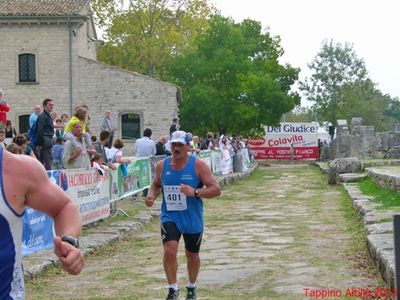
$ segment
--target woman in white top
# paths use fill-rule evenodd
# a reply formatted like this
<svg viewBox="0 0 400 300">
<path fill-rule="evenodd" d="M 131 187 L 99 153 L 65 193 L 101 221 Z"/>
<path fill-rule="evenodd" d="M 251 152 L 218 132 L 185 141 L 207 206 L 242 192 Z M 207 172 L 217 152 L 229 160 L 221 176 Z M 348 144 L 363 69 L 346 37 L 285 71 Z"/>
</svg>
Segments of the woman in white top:
<svg viewBox="0 0 400 300">
<path fill-rule="evenodd" d="M 122 140 L 120 139 L 116 139 L 112 148 L 111 149 L 107 148 L 105 148 L 106 150 L 107 161 L 111 163 L 120 163 L 120 164 L 124 163 L 128 164 L 131 162 L 130 160 L 126 158 L 122 158 L 123 153 L 121 149 L 124 147 L 124 144 Z"/>
</svg>

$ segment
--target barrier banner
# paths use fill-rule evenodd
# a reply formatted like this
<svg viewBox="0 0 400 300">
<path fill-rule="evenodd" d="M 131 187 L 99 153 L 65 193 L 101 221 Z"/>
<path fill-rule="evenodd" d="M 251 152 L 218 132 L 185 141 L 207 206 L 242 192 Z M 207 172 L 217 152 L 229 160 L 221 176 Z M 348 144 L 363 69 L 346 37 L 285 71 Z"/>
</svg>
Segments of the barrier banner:
<svg viewBox="0 0 400 300">
<path fill-rule="evenodd" d="M 212 169 L 212 160 L 211 151 L 202 151 L 196 154 L 198 158 L 199 158 L 206 162 L 206 163 L 210 169 L 211 171 Z"/>
<path fill-rule="evenodd" d="M 249 146 L 256 160 L 257 159 L 270 159 L 291 160 L 291 147 L 293 147 L 293 159 L 318 159 L 318 129 L 316 123 L 287 123 L 283 122 L 278 126 L 266 126 L 265 129 L 266 133 L 264 139 L 256 140 L 249 140 Z"/>
<path fill-rule="evenodd" d="M 242 170 L 243 172 L 247 172 L 251 166 L 251 163 L 248 151 L 247 149 L 240 149 L 242 150 L 238 151 L 238 154 L 240 154 L 242 166 Z"/>
<path fill-rule="evenodd" d="M 221 156 L 221 151 L 219 150 L 214 150 L 212 151 L 211 152 L 211 165 L 212 169 L 211 169 L 213 174 L 217 175 L 221 174 L 221 165 L 222 161 Z"/>
<path fill-rule="evenodd" d="M 151 173 L 151 179 L 153 179 L 155 175 L 155 169 L 157 164 L 168 156 L 164 155 L 157 155 L 159 156 L 154 156 L 150 157 Z"/>
<path fill-rule="evenodd" d="M 136 194 L 140 191 L 146 188 L 149 188 L 151 183 L 151 175 L 150 158 L 139 158 L 132 160 L 130 164 L 128 164 L 127 169 L 127 176 L 122 176 L 122 172 L 118 166 L 118 185 L 119 197 L 122 198 L 130 196 Z"/>
<path fill-rule="evenodd" d="M 53 241 L 54 237 L 53 224 L 53 219 L 45 214 L 28 207 L 27 208 L 23 217 L 22 245 L 22 252 L 23 256 L 31 254 L 43 249 L 50 249 L 54 247 Z"/>
<path fill-rule="evenodd" d="M 120 200 L 120 196 L 119 195 L 123 193 L 119 191 L 118 186 L 119 186 L 118 181 L 118 168 L 115 170 L 113 170 L 109 169 L 109 178 L 110 182 L 109 187 L 110 191 L 110 202 L 114 202 Z"/>
<path fill-rule="evenodd" d="M 223 175 L 234 172 L 233 171 L 233 162 L 228 149 L 227 151 L 226 149 L 221 151 L 221 171 Z"/>
<path fill-rule="evenodd" d="M 67 187 L 65 191 L 73 200 L 78 206 L 82 220 L 83 225 L 91 223 L 109 216 L 110 212 L 110 199 L 109 176 L 109 172 L 107 171 L 102 175 L 99 174 L 97 169 L 93 168 L 88 169 L 72 169 L 62 170 L 62 175 L 61 173 L 62 181 L 67 181 Z"/>
</svg>

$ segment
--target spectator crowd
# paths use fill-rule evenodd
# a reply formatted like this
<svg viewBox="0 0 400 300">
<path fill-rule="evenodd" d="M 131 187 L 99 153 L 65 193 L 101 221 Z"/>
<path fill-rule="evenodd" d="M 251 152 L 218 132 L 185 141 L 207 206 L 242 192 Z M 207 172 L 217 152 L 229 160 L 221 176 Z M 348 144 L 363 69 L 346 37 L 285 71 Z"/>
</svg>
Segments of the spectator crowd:
<svg viewBox="0 0 400 300">
<path fill-rule="evenodd" d="M 116 136 L 117 128 L 110 111 L 106 111 L 99 127 L 100 133 L 98 137 L 92 134 L 88 105 L 80 105 L 75 107 L 73 115 L 69 117 L 65 112 L 60 115 L 54 110 L 55 105 L 52 99 L 44 99 L 41 105 L 35 105 L 29 119 L 29 131 L 25 133 L 17 133 L 10 120 L 8 120 L 6 114 L 10 109 L 4 97 L 4 92 L 0 89 L 0 146 L 15 154 L 28 155 L 39 160 L 44 166 L 46 170 L 57 169 L 68 169 L 96 167 L 101 175 L 107 168 L 116 169 L 116 163 L 124 165 L 131 163 L 129 159 L 123 157 L 124 141 Z M 195 155 L 202 150 L 228 150 L 232 156 L 241 149 L 248 149 L 247 144 L 240 135 L 229 137 L 222 133 L 219 137 L 211 131 L 201 138 L 197 135 L 191 136 L 191 152 Z M 171 155 L 170 136 L 179 129 L 178 119 L 174 118 L 169 129 L 169 135 L 164 135 L 159 138 L 157 143 L 151 139 L 152 133 L 151 128 L 146 128 L 143 133 L 143 137 L 136 140 L 135 151 L 137 157 L 146 157 L 162 155 Z"/>
</svg>

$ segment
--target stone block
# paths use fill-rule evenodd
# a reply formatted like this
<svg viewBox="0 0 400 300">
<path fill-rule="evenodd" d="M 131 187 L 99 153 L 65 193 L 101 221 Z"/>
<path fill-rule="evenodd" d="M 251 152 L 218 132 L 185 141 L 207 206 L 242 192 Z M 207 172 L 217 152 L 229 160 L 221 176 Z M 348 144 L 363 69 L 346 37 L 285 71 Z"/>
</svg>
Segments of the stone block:
<svg viewBox="0 0 400 300">
<path fill-rule="evenodd" d="M 324 145 L 321 149 L 321 154 L 320 159 L 321 161 L 325 161 L 329 160 L 331 156 L 330 151 L 330 146 L 328 145 Z"/>
<path fill-rule="evenodd" d="M 345 119 L 339 119 L 338 118 L 337 123 L 338 128 L 345 127 L 347 127 L 347 120 Z"/>
<path fill-rule="evenodd" d="M 366 225 L 366 229 L 368 234 L 389 234 L 393 232 L 393 223 L 391 222 L 385 222 L 383 223 L 378 223 Z"/>
<path fill-rule="evenodd" d="M 383 221 L 386 221 L 392 218 L 393 216 L 393 212 L 389 211 L 384 211 L 380 212 L 373 210 L 374 211 L 366 212 L 363 217 L 363 221 L 365 225 L 376 223 L 379 223 Z"/>
<path fill-rule="evenodd" d="M 375 134 L 376 138 L 376 143 L 374 146 L 374 150 L 383 151 L 387 151 L 389 147 L 389 134 L 386 132 L 379 132 Z"/>
<path fill-rule="evenodd" d="M 360 126 L 360 134 L 363 136 L 374 136 L 375 131 L 374 130 L 374 126 Z"/>
<path fill-rule="evenodd" d="M 389 135 L 389 146 L 390 148 L 398 146 L 400 146 L 400 132 L 390 132 Z"/>
<path fill-rule="evenodd" d="M 352 182 L 357 182 L 366 177 L 367 177 L 367 174 L 365 173 L 344 173 L 339 175 L 339 180 L 342 182 L 347 182 L 345 183 Z"/>
<path fill-rule="evenodd" d="M 355 126 L 361 126 L 362 124 L 362 118 L 360 117 L 353 117 L 351 120 L 351 127 L 353 128 Z"/>
<path fill-rule="evenodd" d="M 356 157 L 351 157 L 349 158 L 339 158 L 335 160 L 336 162 L 336 169 L 338 174 L 348 173 L 352 173 L 357 172 L 361 170 L 361 164 L 360 160 Z"/>
</svg>

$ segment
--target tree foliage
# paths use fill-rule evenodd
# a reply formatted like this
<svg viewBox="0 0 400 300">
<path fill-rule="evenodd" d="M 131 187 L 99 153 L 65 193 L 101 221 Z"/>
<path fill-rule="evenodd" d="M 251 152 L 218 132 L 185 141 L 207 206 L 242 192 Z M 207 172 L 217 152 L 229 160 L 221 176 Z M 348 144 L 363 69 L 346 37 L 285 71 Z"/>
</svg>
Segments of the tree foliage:
<svg viewBox="0 0 400 300">
<path fill-rule="evenodd" d="M 343 103 L 339 109 L 338 114 L 341 119 L 346 119 L 350 125 L 352 117 L 361 117 L 363 121 L 363 125 L 370 125 L 374 126 L 376 131 L 386 131 L 392 128 L 393 121 L 384 114 L 391 102 L 390 96 L 384 95 L 378 90 L 373 82 L 369 79 L 362 82 L 353 83 L 343 86 L 341 92 L 343 99 Z"/>
<path fill-rule="evenodd" d="M 317 121 L 315 117 L 315 114 L 313 110 L 309 108 L 297 106 L 295 109 L 290 112 L 284 114 L 282 117 L 281 121 L 284 122 L 294 122 L 307 123 Z"/>
<path fill-rule="evenodd" d="M 170 74 L 171 78 L 183 89 L 183 99 L 180 109 L 182 127 L 187 130 L 194 131 L 199 134 L 203 134 L 208 131 L 225 131 L 238 134 L 245 134 L 263 130 L 263 125 L 274 125 L 279 122 L 282 114 L 291 110 L 300 102 L 299 95 L 290 92 L 290 87 L 297 80 L 299 70 L 286 65 L 279 64 L 278 59 L 283 54 L 278 37 L 271 37 L 268 32 L 263 33 L 260 23 L 252 20 L 245 20 L 239 24 L 234 23 L 232 19 L 215 16 L 210 23 L 210 28 L 197 39 L 195 48 L 175 58 L 171 65 Z"/>
<path fill-rule="evenodd" d="M 319 115 L 319 119 L 325 120 L 335 124 L 338 118 L 340 109 L 344 102 L 343 89 L 344 86 L 354 84 L 360 84 L 369 78 L 367 76 L 367 71 L 363 60 L 357 57 L 351 45 L 347 43 L 343 44 L 339 43 L 335 43 L 331 40 L 330 42 L 324 41 L 319 52 L 308 66 L 313 73 L 310 78 L 306 78 L 303 82 L 300 82 L 300 90 L 303 91 L 306 98 L 314 103 L 313 107 Z"/>
<path fill-rule="evenodd" d="M 213 9 L 206 0 L 130 0 L 128 5 L 124 0 L 95 0 L 93 6 L 99 25 L 104 26 L 107 41 L 100 49 L 98 53 L 98 59 L 103 62 L 118 66 L 125 69 L 139 72 L 154 77 L 162 78 L 172 58 L 186 50 L 191 48 L 193 41 L 200 33 L 208 28 L 208 20 L 212 13 Z"/>
<path fill-rule="evenodd" d="M 400 123 L 400 102 L 399 98 L 395 97 L 396 98 L 392 98 L 388 101 L 384 111 L 385 120 L 389 121 L 390 127 L 391 128 L 392 128 L 394 123 Z"/>
</svg>

